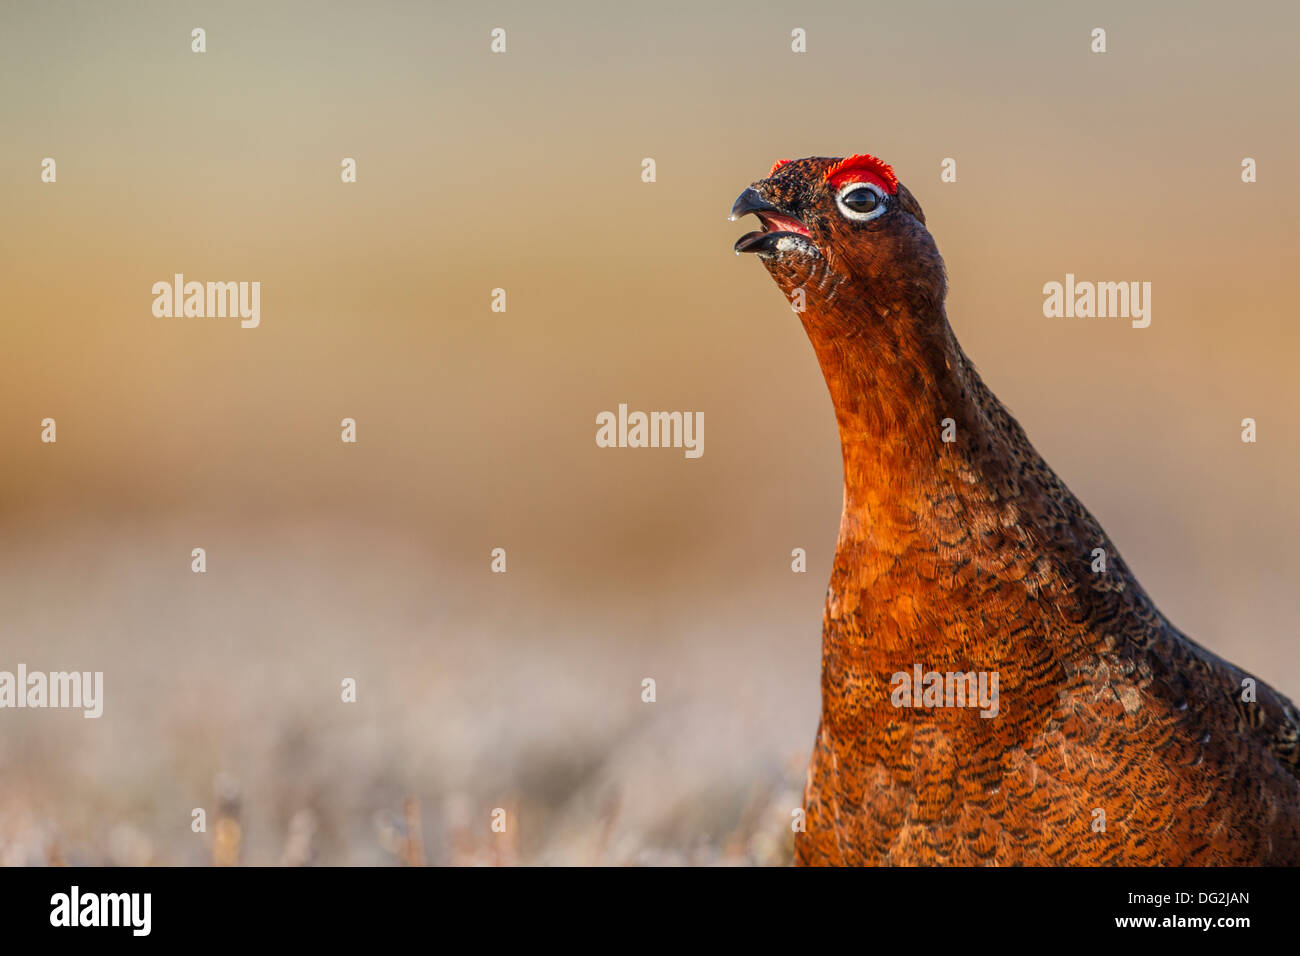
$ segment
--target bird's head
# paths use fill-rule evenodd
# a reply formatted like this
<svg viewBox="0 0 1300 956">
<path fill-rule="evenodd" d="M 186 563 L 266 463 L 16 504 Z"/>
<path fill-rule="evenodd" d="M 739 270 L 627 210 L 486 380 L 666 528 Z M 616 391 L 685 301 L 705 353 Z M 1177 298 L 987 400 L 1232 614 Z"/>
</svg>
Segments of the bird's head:
<svg viewBox="0 0 1300 956">
<path fill-rule="evenodd" d="M 767 176 L 743 191 L 732 208 L 732 219 L 753 213 L 763 227 L 738 239 L 735 251 L 756 253 L 798 313 L 814 349 L 835 406 L 846 457 L 846 484 L 851 474 L 847 462 L 858 446 L 928 449 L 939 439 L 934 424 L 963 406 L 967 364 L 944 313 L 945 269 L 919 204 L 884 162 L 866 154 L 840 159 L 816 157 L 776 163 Z"/>
<path fill-rule="evenodd" d="M 840 332 L 860 330 L 843 327 L 907 309 L 911 314 L 941 308 L 946 288 L 943 264 L 926 226 L 923 209 L 887 164 L 867 154 L 840 159 L 819 157 L 777 161 L 766 178 L 755 182 L 741 193 L 731 209 L 732 220 L 753 213 L 763 228 L 740 237 L 734 251 L 757 254 L 785 294 L 793 300 L 801 288 L 807 309 L 829 320 L 833 313 Z"/>
</svg>

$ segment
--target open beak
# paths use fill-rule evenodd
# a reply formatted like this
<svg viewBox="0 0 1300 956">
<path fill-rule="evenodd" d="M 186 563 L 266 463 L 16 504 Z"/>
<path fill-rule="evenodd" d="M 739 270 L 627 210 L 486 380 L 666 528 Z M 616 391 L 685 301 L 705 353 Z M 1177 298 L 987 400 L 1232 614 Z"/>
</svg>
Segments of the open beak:
<svg viewBox="0 0 1300 956">
<path fill-rule="evenodd" d="M 763 229 L 745 234 L 736 241 L 734 249 L 737 254 L 744 252 L 778 252 L 782 238 L 797 236 L 810 243 L 810 234 L 805 224 L 796 217 L 782 211 L 770 203 L 755 188 L 751 187 L 743 191 L 732 206 L 730 220 L 734 221 L 745 215 L 755 214 Z"/>
</svg>

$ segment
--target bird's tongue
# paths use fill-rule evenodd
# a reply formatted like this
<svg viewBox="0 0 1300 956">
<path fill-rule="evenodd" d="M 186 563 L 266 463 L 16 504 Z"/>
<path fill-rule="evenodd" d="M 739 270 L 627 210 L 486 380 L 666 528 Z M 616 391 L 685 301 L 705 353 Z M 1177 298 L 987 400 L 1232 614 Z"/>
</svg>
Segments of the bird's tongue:
<svg viewBox="0 0 1300 956">
<path fill-rule="evenodd" d="M 764 211 L 757 213 L 767 232 L 793 232 L 808 237 L 809 232 L 802 222 L 795 218 L 778 213 Z"/>
</svg>

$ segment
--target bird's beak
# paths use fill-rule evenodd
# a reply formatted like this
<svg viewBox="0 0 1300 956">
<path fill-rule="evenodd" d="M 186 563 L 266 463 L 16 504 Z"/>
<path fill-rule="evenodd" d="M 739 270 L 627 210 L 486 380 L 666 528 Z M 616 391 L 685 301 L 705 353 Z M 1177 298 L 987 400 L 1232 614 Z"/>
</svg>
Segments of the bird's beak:
<svg viewBox="0 0 1300 956">
<path fill-rule="evenodd" d="M 806 241 L 810 239 L 810 234 L 804 223 L 796 217 L 781 210 L 766 200 L 757 189 L 750 187 L 742 192 L 731 208 L 730 220 L 734 221 L 745 215 L 755 214 L 763 227 L 761 230 L 748 233 L 736 241 L 734 249 L 737 254 L 744 252 L 776 252 L 782 237 L 799 236 Z"/>
<path fill-rule="evenodd" d="M 762 211 L 777 211 L 775 207 L 764 199 L 756 189 L 749 187 L 743 191 L 733 204 L 729 217 L 730 221 L 735 221 L 745 215 Z"/>
</svg>

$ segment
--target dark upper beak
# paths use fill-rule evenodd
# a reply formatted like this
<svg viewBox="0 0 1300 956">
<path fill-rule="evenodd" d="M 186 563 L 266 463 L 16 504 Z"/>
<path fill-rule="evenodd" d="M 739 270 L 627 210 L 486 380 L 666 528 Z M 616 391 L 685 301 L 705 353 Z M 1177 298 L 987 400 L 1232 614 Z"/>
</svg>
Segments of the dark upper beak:
<svg viewBox="0 0 1300 956">
<path fill-rule="evenodd" d="M 776 208 L 764 199 L 758 191 L 751 187 L 743 191 L 732 206 L 729 218 L 734 221 L 747 214 L 765 211 L 777 212 Z"/>
</svg>

